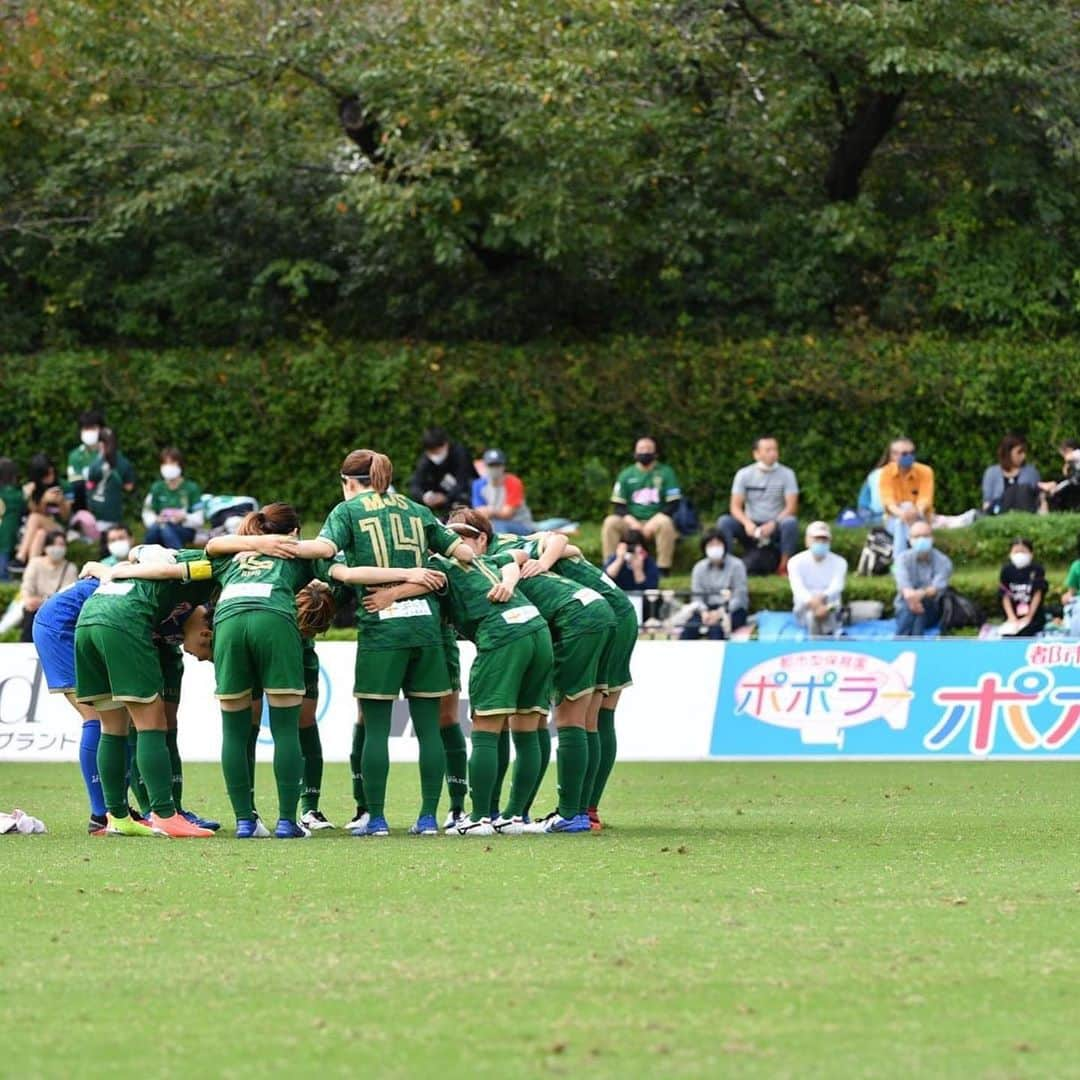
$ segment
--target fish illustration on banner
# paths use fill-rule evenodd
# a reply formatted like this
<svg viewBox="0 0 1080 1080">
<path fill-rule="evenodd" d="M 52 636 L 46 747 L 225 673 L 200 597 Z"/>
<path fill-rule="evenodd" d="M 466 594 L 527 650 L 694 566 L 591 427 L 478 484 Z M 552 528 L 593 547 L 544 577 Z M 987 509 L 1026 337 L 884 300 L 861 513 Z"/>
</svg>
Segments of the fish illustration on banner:
<svg viewBox="0 0 1080 1080">
<path fill-rule="evenodd" d="M 913 651 L 903 651 L 891 662 L 870 654 L 839 649 L 785 652 L 759 663 L 741 675 L 735 685 L 735 715 L 745 715 L 765 724 L 797 731 L 804 745 L 843 748 L 845 729 L 880 721 L 896 732 L 905 728 L 908 722 L 916 657 Z"/>
</svg>

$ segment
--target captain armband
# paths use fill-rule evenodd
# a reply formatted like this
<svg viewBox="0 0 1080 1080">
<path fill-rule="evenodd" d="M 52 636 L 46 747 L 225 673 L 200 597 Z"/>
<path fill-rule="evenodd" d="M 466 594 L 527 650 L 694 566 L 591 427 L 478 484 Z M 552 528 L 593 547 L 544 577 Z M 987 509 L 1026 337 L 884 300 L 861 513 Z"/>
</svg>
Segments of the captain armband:
<svg viewBox="0 0 1080 1080">
<path fill-rule="evenodd" d="M 212 577 L 212 567 L 210 562 L 206 560 L 199 560 L 182 564 L 187 568 L 186 580 L 192 581 L 207 580 Z"/>
</svg>

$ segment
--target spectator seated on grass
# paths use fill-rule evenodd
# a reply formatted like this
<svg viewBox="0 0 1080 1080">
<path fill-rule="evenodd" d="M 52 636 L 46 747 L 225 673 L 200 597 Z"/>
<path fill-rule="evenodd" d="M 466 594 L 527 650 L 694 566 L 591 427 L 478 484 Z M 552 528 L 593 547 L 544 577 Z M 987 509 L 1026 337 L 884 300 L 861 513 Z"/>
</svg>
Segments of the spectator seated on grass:
<svg viewBox="0 0 1080 1080">
<path fill-rule="evenodd" d="M 741 561 L 728 553 L 723 538 L 717 530 L 710 530 L 702 538 L 702 558 L 694 565 L 691 575 L 691 593 L 688 618 L 683 622 L 680 634 L 681 640 L 721 640 L 746 625 L 749 605 L 746 571 Z"/>
<path fill-rule="evenodd" d="M 932 529 L 928 522 L 917 520 L 911 524 L 909 531 L 910 546 L 895 559 L 892 567 L 898 590 L 895 601 L 897 634 L 906 637 L 921 637 L 930 629 L 937 626 L 941 619 L 940 597 L 949 584 L 953 570 L 952 562 L 945 554 L 934 547 Z"/>
<path fill-rule="evenodd" d="M 792 557 L 788 565 L 788 577 L 793 597 L 793 613 L 797 621 L 813 636 L 835 636 L 841 628 L 840 613 L 847 571 L 847 563 L 841 556 L 831 551 L 831 530 L 824 521 L 815 521 L 808 526 L 806 532 L 806 549 Z"/>
<path fill-rule="evenodd" d="M 537 530 L 526 502 L 524 485 L 518 475 L 506 472 L 506 457 L 500 449 L 490 448 L 484 452 L 482 462 L 484 473 L 472 482 L 471 497 L 473 509 L 489 519 L 495 533 L 508 533 L 516 535 L 529 535 Z"/>
<path fill-rule="evenodd" d="M 619 473 L 614 485 L 611 498 L 611 512 L 604 520 L 602 527 L 602 550 L 605 563 L 630 532 L 639 534 L 644 542 L 654 542 L 656 550 L 656 563 L 661 577 L 671 573 L 678 533 L 672 517 L 682 496 L 677 476 L 671 467 L 659 461 L 658 443 L 654 437 L 646 435 L 637 439 L 634 448 L 634 463 Z"/>
<path fill-rule="evenodd" d="M 982 513 L 993 515 L 1011 511 L 1028 512 L 1047 511 L 1046 496 L 1040 489 L 1041 480 L 1038 470 L 1027 462 L 1028 446 L 1024 437 L 1016 434 L 1006 434 L 998 446 L 996 463 L 985 470 L 982 481 Z"/>
<path fill-rule="evenodd" d="M 908 549 L 910 528 L 917 522 L 930 522 L 933 514 L 934 488 L 934 474 L 932 468 L 916 460 L 915 443 L 904 435 L 891 441 L 889 449 L 889 460 L 880 467 L 879 481 L 885 528 L 893 538 L 894 558 Z"/>
<path fill-rule="evenodd" d="M 21 585 L 20 596 L 24 614 L 20 641 L 31 642 L 33 621 L 37 611 L 48 598 L 77 581 L 78 571 L 74 564 L 66 560 L 67 546 L 65 531 L 55 528 L 45 535 L 44 554 L 31 559 L 24 572 Z"/>
<path fill-rule="evenodd" d="M 101 438 L 98 455 L 87 471 L 87 503 L 95 521 L 96 529 L 84 529 L 88 539 L 97 540 L 112 526 L 123 519 L 124 493 L 133 491 L 135 486 L 135 472 L 131 463 L 119 449 L 115 430 L 106 427 L 101 429 Z"/>
<path fill-rule="evenodd" d="M 47 455 L 40 453 L 31 458 L 28 468 L 28 480 L 23 489 L 27 512 L 26 525 L 14 559 L 10 562 L 10 568 L 21 573 L 31 559 L 41 555 L 48 534 L 62 524 L 66 524 L 71 515 L 71 505 L 58 483 L 55 466 Z"/>
<path fill-rule="evenodd" d="M 179 549 L 193 542 L 198 528 L 203 524 L 202 492 L 198 484 L 184 475 L 184 459 L 180 449 L 168 447 L 160 451 L 159 460 L 160 479 L 152 484 L 143 505 L 142 519 L 146 529 L 145 542 L 173 549 Z"/>
<path fill-rule="evenodd" d="M 0 581 L 10 581 L 8 568 L 16 546 L 20 527 L 26 504 L 22 489 L 18 483 L 18 470 L 13 460 L 9 458 L 0 458 Z"/>
<path fill-rule="evenodd" d="M 1043 481 L 1039 485 L 1047 500 L 1049 510 L 1055 512 L 1073 512 L 1080 511 L 1080 441 L 1073 439 L 1065 439 L 1059 444 L 1058 451 L 1062 458 L 1062 478 L 1057 481 Z"/>
<path fill-rule="evenodd" d="M 423 433 L 422 440 L 422 451 L 410 480 L 409 495 L 414 501 L 428 507 L 441 518 L 445 518 L 452 509 L 470 506 L 471 488 L 477 474 L 468 451 L 461 444 L 451 441 L 445 430 L 434 426 Z"/>
<path fill-rule="evenodd" d="M 1034 545 L 1030 539 L 1019 537 L 1012 542 L 1008 560 L 1000 571 L 1001 604 L 1006 620 L 1000 631 L 1002 636 L 1025 637 L 1035 636 L 1043 630 L 1046 618 L 1045 601 L 1048 587 L 1043 566 L 1034 560 Z"/>
<path fill-rule="evenodd" d="M 773 435 L 761 435 L 752 444 L 754 463 L 738 470 L 733 480 L 728 514 L 718 518 L 717 527 L 730 551 L 734 551 L 736 540 L 742 545 L 748 574 L 786 573 L 788 561 L 799 545 L 798 519 L 799 488 L 795 472 L 779 462 L 779 444 Z"/>
</svg>

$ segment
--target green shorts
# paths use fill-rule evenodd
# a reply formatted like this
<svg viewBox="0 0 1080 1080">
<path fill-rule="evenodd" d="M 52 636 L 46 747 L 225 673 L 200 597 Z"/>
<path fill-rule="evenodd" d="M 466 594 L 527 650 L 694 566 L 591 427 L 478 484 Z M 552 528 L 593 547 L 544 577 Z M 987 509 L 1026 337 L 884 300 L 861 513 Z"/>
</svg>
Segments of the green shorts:
<svg viewBox="0 0 1080 1080">
<path fill-rule="evenodd" d="M 361 641 L 357 647 L 354 687 L 354 697 L 396 701 L 400 691 L 407 697 L 436 698 L 446 696 L 450 691 L 450 682 L 443 645 L 405 647 L 393 649 L 365 650 Z"/>
<path fill-rule="evenodd" d="M 182 650 L 177 646 L 158 646 L 159 663 L 161 667 L 163 682 L 162 696 L 165 702 L 172 704 L 178 704 L 180 700 L 184 665 Z"/>
<path fill-rule="evenodd" d="M 572 701 L 604 688 L 605 684 L 600 675 L 601 662 L 607 651 L 614 636 L 614 629 L 572 636 L 568 639 L 559 639 L 554 642 L 554 668 L 553 677 L 556 704 L 566 699 Z"/>
<path fill-rule="evenodd" d="M 98 703 L 113 699 L 147 704 L 161 696 L 163 688 L 162 669 L 157 650 L 148 637 L 140 638 L 103 624 L 76 627 L 75 640 L 76 694 L 79 702 Z"/>
<path fill-rule="evenodd" d="M 305 690 L 301 635 L 295 623 L 273 612 L 247 610 L 216 623 L 214 630 L 214 660 L 216 680 L 216 697 L 221 698 L 239 698 L 261 692 L 302 696 Z"/>
<path fill-rule="evenodd" d="M 599 675 L 601 685 L 609 694 L 629 687 L 632 683 L 630 668 L 630 660 L 638 638 L 638 622 L 636 613 L 631 610 L 617 616 L 615 630 L 601 659 Z"/>
<path fill-rule="evenodd" d="M 461 669 L 459 644 L 456 632 L 452 627 L 444 626 L 442 631 L 445 659 L 450 681 L 451 692 L 461 692 Z"/>
<path fill-rule="evenodd" d="M 303 660 L 304 696 L 305 700 L 318 701 L 320 666 L 319 661 L 314 648 L 310 648 L 305 645 L 303 649 Z M 263 697 L 263 689 L 260 683 L 252 687 L 251 694 L 253 699 Z"/>
<path fill-rule="evenodd" d="M 475 716 L 536 712 L 546 714 L 550 705 L 552 671 L 554 660 L 550 633 L 546 625 L 526 636 L 514 639 L 496 648 L 478 652 L 470 673 L 469 689 L 470 709 Z"/>
</svg>

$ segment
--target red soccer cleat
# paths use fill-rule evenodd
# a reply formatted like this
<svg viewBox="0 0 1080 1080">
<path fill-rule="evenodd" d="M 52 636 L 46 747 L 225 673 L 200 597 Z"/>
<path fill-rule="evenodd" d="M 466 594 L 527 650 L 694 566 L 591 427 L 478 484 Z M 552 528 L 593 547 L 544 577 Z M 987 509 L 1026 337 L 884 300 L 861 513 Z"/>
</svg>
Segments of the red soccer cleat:
<svg viewBox="0 0 1080 1080">
<path fill-rule="evenodd" d="M 167 836 L 174 838 L 209 838 L 215 835 L 213 831 L 193 825 L 178 813 L 174 813 L 171 817 L 163 818 L 153 812 L 150 817 L 150 825 L 156 830 Z"/>
</svg>

